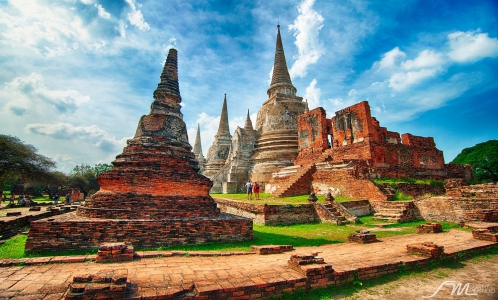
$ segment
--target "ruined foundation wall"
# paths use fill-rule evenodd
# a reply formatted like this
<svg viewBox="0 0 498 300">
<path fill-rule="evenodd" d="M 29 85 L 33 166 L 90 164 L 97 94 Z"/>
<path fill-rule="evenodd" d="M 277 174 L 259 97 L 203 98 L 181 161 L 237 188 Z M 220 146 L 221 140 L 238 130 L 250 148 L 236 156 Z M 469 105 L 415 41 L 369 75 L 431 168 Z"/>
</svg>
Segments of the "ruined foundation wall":
<svg viewBox="0 0 498 300">
<path fill-rule="evenodd" d="M 340 196 L 354 198 L 382 201 L 388 200 L 386 195 L 371 181 L 367 179 L 358 179 L 352 174 L 354 169 L 329 169 L 317 167 L 317 171 L 313 175 L 313 182 L 312 182 L 314 193 L 322 195 L 330 191 L 333 196 Z"/>
<path fill-rule="evenodd" d="M 319 222 L 318 216 L 312 204 L 292 205 L 260 205 L 223 199 L 215 199 L 221 211 L 253 219 L 254 224 L 267 225 L 284 225 Z"/>
<path fill-rule="evenodd" d="M 454 222 L 465 221 L 472 221 L 477 211 L 485 209 L 498 209 L 498 200 L 491 201 L 490 199 L 480 198 L 464 198 L 442 197 L 435 197 L 431 198 L 427 198 L 416 200 L 413 202 L 420 212 L 420 214 L 425 220 L 448 221 Z"/>
<path fill-rule="evenodd" d="M 79 218 L 73 213 L 69 213 L 62 218 L 46 219 L 32 222 L 28 239 L 25 247 L 26 251 L 58 251 L 78 249 L 88 249 L 97 248 L 99 244 L 107 242 L 121 242 L 130 243 L 137 248 L 157 248 L 161 246 L 218 242 L 225 242 L 251 240 L 253 235 L 252 226 L 253 222 L 245 218 L 221 213 L 218 217 L 201 218 L 149 220 L 89 219 Z"/>
<path fill-rule="evenodd" d="M 358 217 L 363 216 L 369 215 L 373 214 L 373 209 L 368 200 L 359 200 L 355 201 L 341 202 L 341 203 L 349 212 Z"/>
</svg>

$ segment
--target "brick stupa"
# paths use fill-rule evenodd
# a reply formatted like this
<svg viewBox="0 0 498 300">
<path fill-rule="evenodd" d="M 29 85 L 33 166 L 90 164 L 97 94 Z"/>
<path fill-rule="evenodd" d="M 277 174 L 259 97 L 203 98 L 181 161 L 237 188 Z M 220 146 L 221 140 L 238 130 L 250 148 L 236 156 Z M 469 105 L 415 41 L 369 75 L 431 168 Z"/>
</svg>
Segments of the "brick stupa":
<svg viewBox="0 0 498 300">
<path fill-rule="evenodd" d="M 85 202 L 85 206 L 79 208 L 77 212 L 38 221 L 32 223 L 26 246 L 27 251 L 93 248 L 104 242 L 124 242 L 131 243 L 136 247 L 156 247 L 174 244 L 192 244 L 208 242 L 247 240 L 252 238 L 252 221 L 248 219 L 221 213 L 209 193 L 212 183 L 210 179 L 198 173 L 199 166 L 188 140 L 186 128 L 180 108 L 181 99 L 178 82 L 177 53 L 176 49 L 170 49 L 158 86 L 153 95 L 154 99 L 150 113 L 140 119 L 134 138 L 128 140 L 122 154 L 118 155 L 113 163 L 114 167 L 97 178 L 101 188 L 98 192 Z"/>
</svg>

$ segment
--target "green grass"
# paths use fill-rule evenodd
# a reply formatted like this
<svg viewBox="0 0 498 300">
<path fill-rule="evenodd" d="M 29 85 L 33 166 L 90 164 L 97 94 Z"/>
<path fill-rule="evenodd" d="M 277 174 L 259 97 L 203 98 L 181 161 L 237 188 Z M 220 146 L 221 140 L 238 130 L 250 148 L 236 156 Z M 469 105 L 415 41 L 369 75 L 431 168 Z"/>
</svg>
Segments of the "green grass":
<svg viewBox="0 0 498 300">
<path fill-rule="evenodd" d="M 413 197 L 409 195 L 406 195 L 402 192 L 398 190 L 395 193 L 394 197 L 390 200 L 393 201 L 402 201 L 413 200 Z"/>
<path fill-rule="evenodd" d="M 19 235 L 7 240 L 4 244 L 0 245 L 0 259 L 5 259 L 7 258 L 12 259 L 16 259 L 25 257 L 24 251 L 24 247 L 27 239 L 27 235 Z"/>
<path fill-rule="evenodd" d="M 422 185 L 443 186 L 445 186 L 444 185 L 443 181 L 434 180 L 426 179 L 422 179 L 402 178 L 382 178 L 380 179 L 375 179 L 372 181 L 376 184 L 390 184 L 395 185 L 401 183 L 410 183 Z"/>
<path fill-rule="evenodd" d="M 370 228 L 383 221 L 372 220 L 372 216 L 360 217 L 361 224 L 356 225 L 340 226 L 333 225 L 329 223 L 299 224 L 283 226 L 270 226 L 254 225 L 254 240 L 228 243 L 220 243 L 193 245 L 167 246 L 156 249 L 136 249 L 139 250 L 170 250 L 193 251 L 249 251 L 251 245 L 282 245 L 289 244 L 295 247 L 314 246 L 346 242 L 348 235 L 359 229 Z M 19 236 L 10 240 L 8 244 L 0 245 L 0 258 L 16 258 L 40 256 L 81 255 L 95 253 L 97 251 L 79 251 L 47 252 L 32 254 L 24 254 L 24 247 L 26 240 L 26 236 Z M 425 221 L 415 221 L 413 222 L 401 223 L 390 225 L 383 231 L 375 231 L 375 234 L 380 238 L 391 236 L 416 233 L 416 226 L 425 223 Z M 444 231 L 453 228 L 460 228 L 454 223 L 442 222 Z M 401 228 L 397 231 L 389 230 L 391 228 Z M 13 248 L 9 251 L 7 248 Z"/>
<path fill-rule="evenodd" d="M 290 204 L 292 205 L 307 204 L 309 195 L 301 195 L 288 197 L 284 197 L 280 198 L 266 193 L 260 193 L 260 200 L 256 200 L 253 194 L 253 200 L 247 200 L 247 194 L 210 194 L 214 198 L 219 198 L 249 202 L 255 204 L 264 204 L 273 205 L 271 204 L 280 205 L 286 205 Z M 337 196 L 335 199 L 338 202 L 343 202 L 355 200 L 355 199 Z M 318 201 L 319 202 L 325 203 L 325 195 L 317 195 Z"/>
</svg>

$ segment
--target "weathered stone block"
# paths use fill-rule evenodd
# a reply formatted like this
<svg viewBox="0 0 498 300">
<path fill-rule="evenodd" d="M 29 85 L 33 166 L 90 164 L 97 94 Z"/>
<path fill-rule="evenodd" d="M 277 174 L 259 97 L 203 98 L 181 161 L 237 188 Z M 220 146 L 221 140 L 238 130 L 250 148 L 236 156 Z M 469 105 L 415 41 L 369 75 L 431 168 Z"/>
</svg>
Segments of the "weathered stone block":
<svg viewBox="0 0 498 300">
<path fill-rule="evenodd" d="M 409 253 L 433 258 L 437 258 L 441 257 L 444 253 L 444 247 L 442 246 L 438 246 L 432 242 L 423 242 L 425 243 L 420 243 L 410 244 L 406 246 Z"/>
<path fill-rule="evenodd" d="M 442 225 L 439 223 L 433 223 L 427 222 L 426 224 L 422 224 L 417 226 L 417 233 L 438 233 L 443 232 Z"/>
</svg>

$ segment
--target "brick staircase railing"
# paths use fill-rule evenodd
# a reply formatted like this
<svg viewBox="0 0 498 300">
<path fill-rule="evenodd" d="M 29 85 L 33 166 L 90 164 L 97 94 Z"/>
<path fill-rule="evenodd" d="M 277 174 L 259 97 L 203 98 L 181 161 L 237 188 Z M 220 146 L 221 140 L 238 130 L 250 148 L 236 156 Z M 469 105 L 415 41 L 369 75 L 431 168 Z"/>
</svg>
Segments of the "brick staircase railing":
<svg viewBox="0 0 498 300">
<path fill-rule="evenodd" d="M 228 161 L 229 162 L 226 162 L 224 166 L 222 166 L 218 172 L 214 174 L 214 176 L 210 179 L 213 181 L 221 174 L 222 174 L 225 169 L 230 166 L 231 166 L 233 159 L 230 158 Z"/>
<path fill-rule="evenodd" d="M 318 202 L 314 202 L 313 204 L 318 215 L 322 223 L 323 222 L 334 223 L 337 225 L 342 225 L 346 223 L 347 221 L 345 217 L 341 215 L 341 213 L 329 203 L 323 204 Z"/>
<path fill-rule="evenodd" d="M 340 203 L 335 201 L 331 201 L 333 202 L 328 202 L 332 207 L 334 209 L 342 215 L 345 219 L 351 223 L 355 223 L 359 222 L 359 220 L 357 216 L 353 214 L 345 207 Z"/>
<path fill-rule="evenodd" d="M 310 187 L 311 189 L 310 182 L 311 182 L 310 177 L 316 170 L 316 166 L 314 164 L 302 166 L 302 168 L 288 178 L 273 192 L 273 195 L 280 197 L 292 196 L 293 195 L 310 193 Z"/>
</svg>

